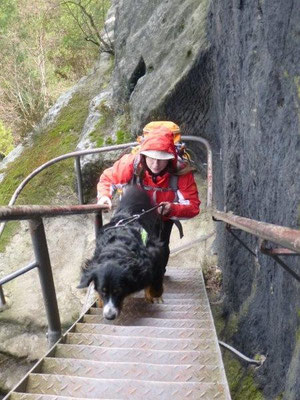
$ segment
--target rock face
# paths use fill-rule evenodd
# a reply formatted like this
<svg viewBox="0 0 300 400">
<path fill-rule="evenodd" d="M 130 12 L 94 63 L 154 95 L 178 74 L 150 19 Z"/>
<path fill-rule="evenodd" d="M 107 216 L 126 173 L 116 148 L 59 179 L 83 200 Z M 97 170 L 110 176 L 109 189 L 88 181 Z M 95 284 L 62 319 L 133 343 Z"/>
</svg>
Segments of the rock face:
<svg viewBox="0 0 300 400">
<path fill-rule="evenodd" d="M 144 124 L 153 119 L 168 117 L 175 121 L 183 121 L 176 109 L 182 105 L 184 111 L 186 98 L 180 89 L 199 61 L 199 54 L 204 60 L 209 48 L 209 44 L 206 33 L 206 18 L 208 11 L 208 0 L 190 0 L 182 2 L 181 0 L 169 1 L 150 1 L 145 0 L 133 1 L 120 0 L 118 4 L 116 15 L 115 46 L 116 56 L 116 65 L 114 77 L 114 96 L 120 107 L 130 99 L 133 132 L 137 133 Z M 199 95 L 197 84 L 189 94 L 193 96 Z M 176 92 L 176 107 L 170 115 L 170 109 L 174 104 L 173 99 Z M 192 89 L 187 85 L 186 90 Z"/>
<path fill-rule="evenodd" d="M 292 0 L 235 0 L 231 2 L 209 0 L 117 0 L 116 4 L 115 35 L 115 68 L 111 85 L 105 88 L 96 86 L 78 148 L 83 149 L 91 146 L 90 135 L 101 119 L 100 104 L 103 95 L 108 102 L 112 98 L 117 110 L 127 110 L 129 104 L 133 133 L 138 133 L 143 125 L 151 120 L 160 119 L 172 120 L 180 125 L 183 133 L 204 136 L 213 147 L 214 201 L 216 209 L 228 211 L 246 217 L 295 228 L 299 226 L 300 168 L 299 102 L 300 98 L 300 3 Z M 221 337 L 252 358 L 260 353 L 267 357 L 263 366 L 253 372 L 255 381 L 267 399 L 298 399 L 300 391 L 300 285 L 268 257 L 259 253 L 257 258 L 252 257 L 218 222 L 218 233 L 215 245 L 223 272 L 225 327 Z M 59 267 L 65 260 L 58 255 L 55 262 L 57 281 L 64 286 L 65 278 Z M 259 244 L 255 237 L 239 232 L 238 236 L 255 250 Z M 72 93 L 72 89 L 51 109 L 55 117 Z M 296 256 L 285 260 L 291 268 L 300 271 Z M 4 330 L 0 352 L 6 351 L 5 345 L 11 344 Z M 193 148 L 197 156 L 203 157 L 204 151 L 200 148 Z M 65 261 L 71 268 L 73 260 L 66 252 Z M 32 338 L 33 343 L 42 339 L 37 335 Z M 42 122 L 48 123 L 49 113 Z M 25 293 L 19 303 L 23 305 Z M 78 85 L 86 85 L 83 79 Z M 102 73 L 110 68 L 107 64 Z M 71 297 L 73 290 L 67 289 Z"/>
<path fill-rule="evenodd" d="M 250 218 L 296 228 L 298 223 L 298 205 L 300 196 L 300 163 L 299 106 L 300 84 L 300 3 L 291 0 L 283 1 L 238 0 L 225 4 L 221 0 L 203 1 L 171 1 L 119 0 L 117 8 L 115 33 L 116 43 L 116 63 L 113 88 L 115 102 L 120 107 L 129 100 L 132 117 L 132 127 L 135 133 L 151 119 L 170 119 L 180 124 L 184 133 L 204 136 L 212 144 L 214 167 L 214 199 L 216 208 Z M 261 253 L 256 260 L 227 233 L 219 222 L 218 248 L 219 258 L 223 269 L 224 289 L 226 296 L 224 310 L 229 317 L 223 335 L 250 357 L 260 353 L 267 356 L 266 363 L 255 372 L 256 381 L 268 399 L 282 394 L 285 399 L 298 398 L 300 390 L 299 325 L 300 295 L 298 283 L 271 259 Z M 239 237 L 255 250 L 258 243 L 256 238 L 240 232 Z M 299 260 L 291 257 L 285 260 L 291 267 L 299 270 Z"/>
<path fill-rule="evenodd" d="M 212 6 L 212 20 L 211 40 L 216 50 L 213 55 L 214 73 L 212 120 L 216 122 L 215 137 L 221 157 L 215 189 L 217 206 L 232 211 L 236 214 L 262 221 L 297 228 L 298 206 L 300 195 L 300 181 L 296 178 L 300 173 L 299 96 L 298 78 L 300 71 L 300 43 L 299 28 L 300 4 L 292 1 L 237 2 L 230 7 L 225 7 L 217 0 Z M 256 374 L 267 398 L 284 393 L 284 398 L 298 398 L 300 391 L 299 320 L 300 298 L 299 283 L 268 257 L 258 252 L 258 261 L 227 234 L 223 234 L 221 250 L 224 272 L 224 288 L 227 295 L 226 310 L 238 315 L 237 332 L 234 336 L 234 341 L 242 351 L 250 355 L 261 354 L 267 355 L 266 361 Z M 258 244 L 257 239 L 239 232 L 240 237 L 254 250 Z M 284 261 L 299 273 L 299 259 L 285 257 Z"/>
</svg>

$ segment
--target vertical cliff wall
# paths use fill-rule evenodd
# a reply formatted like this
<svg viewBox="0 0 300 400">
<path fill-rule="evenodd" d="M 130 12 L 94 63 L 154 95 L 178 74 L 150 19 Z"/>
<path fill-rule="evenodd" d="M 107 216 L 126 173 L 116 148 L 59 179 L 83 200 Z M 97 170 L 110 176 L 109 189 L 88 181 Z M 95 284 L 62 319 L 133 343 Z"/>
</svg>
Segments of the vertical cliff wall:
<svg viewBox="0 0 300 400">
<path fill-rule="evenodd" d="M 246 217 L 295 228 L 297 227 L 300 186 L 299 175 L 300 167 L 299 103 L 300 45 L 300 4 L 293 1 L 233 1 L 224 6 L 224 2 L 216 1 L 212 4 L 211 13 L 212 28 L 209 34 L 214 47 L 213 61 L 214 67 L 213 102 L 216 130 L 221 156 L 221 167 L 217 175 L 217 206 Z M 263 367 L 256 374 L 269 399 L 285 391 L 285 398 L 298 398 L 300 394 L 299 321 L 300 295 L 298 283 L 266 256 L 260 254 L 257 261 L 229 236 L 224 234 L 221 246 L 221 256 L 224 267 L 224 287 L 227 297 L 226 307 L 230 314 L 237 316 L 234 340 L 243 352 L 254 355 L 258 353 L 268 355 Z M 238 234 L 254 250 L 258 241 L 246 234 Z M 300 273 L 299 258 L 285 258 L 286 262 Z"/>
<path fill-rule="evenodd" d="M 116 25 L 116 64 L 113 83 L 115 104 L 121 109 L 129 102 L 132 118 L 132 127 L 135 133 L 150 119 L 170 119 L 180 124 L 184 133 L 205 136 L 210 142 L 213 149 L 215 183 L 214 184 L 215 206 L 221 210 L 231 211 L 242 216 L 291 227 L 297 227 L 300 192 L 300 140 L 299 127 L 300 63 L 300 3 L 292 0 L 231 0 L 173 1 L 119 0 L 117 4 Z M 265 255 L 260 255 L 255 259 L 226 233 L 220 223 L 218 238 L 218 250 L 223 272 L 225 298 L 224 311 L 227 316 L 227 326 L 223 335 L 249 356 L 264 354 L 267 358 L 263 366 L 255 372 L 255 379 L 266 397 L 272 399 L 282 394 L 284 399 L 296 399 L 300 392 L 300 297 L 299 284 Z M 242 233 L 237 233 L 254 250 L 257 246 L 257 239 Z M 289 257 L 288 264 L 299 272 L 299 260 Z"/>
</svg>

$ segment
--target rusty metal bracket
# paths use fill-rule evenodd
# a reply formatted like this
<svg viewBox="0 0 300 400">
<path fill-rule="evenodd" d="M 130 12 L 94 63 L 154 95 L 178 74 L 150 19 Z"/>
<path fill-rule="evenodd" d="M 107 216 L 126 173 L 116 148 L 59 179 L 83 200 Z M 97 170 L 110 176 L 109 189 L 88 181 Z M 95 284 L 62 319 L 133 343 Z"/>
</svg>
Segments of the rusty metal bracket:
<svg viewBox="0 0 300 400">
<path fill-rule="evenodd" d="M 263 254 L 267 255 L 272 258 L 283 268 L 292 276 L 299 282 L 300 282 L 300 275 L 299 275 L 293 270 L 280 258 L 279 259 L 279 255 L 290 256 L 300 256 L 300 254 L 292 251 L 288 249 L 282 248 L 273 249 L 266 246 L 266 240 L 262 240 L 260 243 L 260 250 Z"/>
<path fill-rule="evenodd" d="M 280 258 L 279 259 L 279 255 L 284 256 L 300 256 L 300 254 L 289 249 L 283 248 L 276 248 L 274 249 L 266 247 L 266 240 L 260 240 L 259 250 L 264 254 L 272 258 L 283 268 L 292 276 L 299 282 L 300 282 L 300 275 L 299 275 L 294 271 Z M 227 231 L 230 232 L 235 239 L 255 257 L 257 257 L 257 254 L 252 251 L 231 229 L 231 225 L 227 223 L 226 226 Z"/>
<path fill-rule="evenodd" d="M 232 230 L 232 229 L 231 225 L 227 223 L 226 226 L 227 231 L 231 233 L 234 238 L 245 248 L 255 257 L 257 257 L 257 254 L 246 245 Z"/>
</svg>

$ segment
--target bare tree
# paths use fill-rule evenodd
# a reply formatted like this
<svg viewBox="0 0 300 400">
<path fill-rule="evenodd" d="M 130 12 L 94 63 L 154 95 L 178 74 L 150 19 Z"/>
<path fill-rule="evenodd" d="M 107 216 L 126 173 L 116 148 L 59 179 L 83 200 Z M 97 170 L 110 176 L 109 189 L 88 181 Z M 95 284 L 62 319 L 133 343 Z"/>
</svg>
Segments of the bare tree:
<svg viewBox="0 0 300 400">
<path fill-rule="evenodd" d="M 101 0 L 102 10 L 102 14 L 104 29 L 104 34 L 100 31 L 96 23 L 95 24 L 95 19 L 88 7 L 90 6 L 91 0 L 87 1 L 79 0 L 67 0 L 60 3 L 67 7 L 69 13 L 73 17 L 84 36 L 85 40 L 91 42 L 99 47 L 101 52 L 106 52 L 113 55 L 114 53 L 113 45 L 110 39 L 104 23 L 105 17 L 105 13 L 104 0 Z"/>
</svg>

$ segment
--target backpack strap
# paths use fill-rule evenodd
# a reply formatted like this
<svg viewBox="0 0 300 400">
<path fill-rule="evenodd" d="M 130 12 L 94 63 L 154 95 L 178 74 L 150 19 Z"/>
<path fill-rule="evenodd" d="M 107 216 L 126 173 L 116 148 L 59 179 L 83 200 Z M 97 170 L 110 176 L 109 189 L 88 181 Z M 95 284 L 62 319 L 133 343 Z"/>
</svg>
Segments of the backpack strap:
<svg viewBox="0 0 300 400">
<path fill-rule="evenodd" d="M 180 238 L 180 239 L 184 236 L 183 229 L 181 222 L 178 220 L 172 220 L 175 225 L 177 228 L 179 232 Z"/>
<path fill-rule="evenodd" d="M 173 191 L 175 195 L 174 202 L 178 202 L 179 198 L 178 195 L 178 175 L 173 175 L 173 173 L 170 177 L 170 187 L 166 188 L 152 187 L 153 186 L 143 185 L 142 183 L 139 176 L 137 174 L 137 168 L 140 161 L 140 157 L 139 155 L 134 159 L 133 168 L 133 176 L 130 182 L 130 184 L 136 184 L 140 185 L 143 189 L 150 191 L 154 191 L 154 198 L 156 198 L 156 192 L 161 191 L 159 192 L 164 192 Z M 179 231 L 180 239 L 184 236 L 183 232 L 183 228 L 181 222 L 178 220 L 173 220 L 174 223 L 178 230 Z"/>
<path fill-rule="evenodd" d="M 170 187 L 175 194 L 174 202 L 178 202 L 179 198 L 178 200 L 178 192 L 177 194 L 178 186 L 178 176 L 176 175 L 171 175 L 170 180 Z"/>
</svg>

